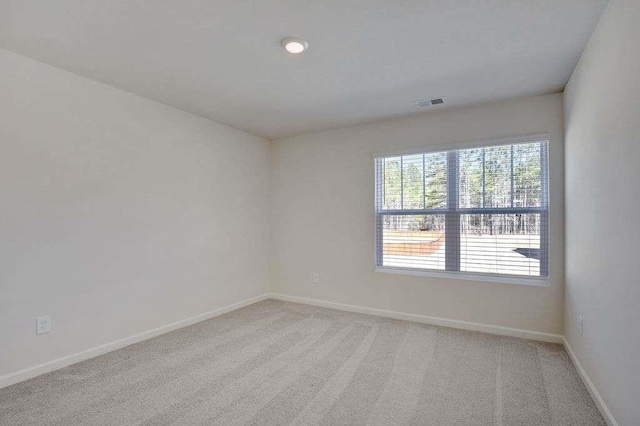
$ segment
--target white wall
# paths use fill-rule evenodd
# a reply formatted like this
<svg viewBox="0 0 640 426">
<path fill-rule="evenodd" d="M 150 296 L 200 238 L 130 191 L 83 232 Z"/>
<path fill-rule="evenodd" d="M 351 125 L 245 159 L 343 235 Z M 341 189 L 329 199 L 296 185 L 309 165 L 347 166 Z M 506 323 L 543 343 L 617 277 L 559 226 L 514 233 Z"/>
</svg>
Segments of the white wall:
<svg viewBox="0 0 640 426">
<path fill-rule="evenodd" d="M 566 293 L 565 334 L 577 357 L 620 425 L 631 425 L 640 423 L 640 361 L 640 228 L 638 221 L 640 201 L 640 3 L 636 0 L 612 0 L 602 18 L 565 92 L 566 160 Z M 579 315 L 584 316 L 584 335 L 580 336 L 576 320 Z"/>
<path fill-rule="evenodd" d="M 268 141 L 162 105 L 2 50 L 0 52 L 0 376 L 221 307 L 264 293 L 267 283 Z M 52 315 L 53 333 L 35 337 L 35 317 Z"/>
<path fill-rule="evenodd" d="M 564 262 L 563 227 L 564 205 L 562 94 L 557 94 L 443 111 L 277 140 L 271 144 L 271 246 L 270 253 L 272 290 L 278 293 L 403 312 L 558 334 L 562 334 L 563 274 Z M 551 272 L 550 287 L 541 287 L 395 275 L 374 272 L 374 173 L 372 153 L 441 143 L 479 140 L 535 133 L 550 133 L 550 176 Z M 321 285 L 311 284 L 312 271 L 321 273 Z"/>
</svg>

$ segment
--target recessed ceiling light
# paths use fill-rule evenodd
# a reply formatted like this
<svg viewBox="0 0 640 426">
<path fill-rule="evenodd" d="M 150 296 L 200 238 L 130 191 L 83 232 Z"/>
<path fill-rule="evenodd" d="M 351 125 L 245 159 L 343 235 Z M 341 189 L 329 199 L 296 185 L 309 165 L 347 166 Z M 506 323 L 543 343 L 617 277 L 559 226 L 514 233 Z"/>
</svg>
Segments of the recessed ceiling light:
<svg viewBox="0 0 640 426">
<path fill-rule="evenodd" d="M 282 39 L 281 43 L 282 47 L 288 52 L 294 54 L 298 54 L 304 52 L 308 47 L 308 43 L 304 40 L 300 38 L 290 37 Z"/>
</svg>

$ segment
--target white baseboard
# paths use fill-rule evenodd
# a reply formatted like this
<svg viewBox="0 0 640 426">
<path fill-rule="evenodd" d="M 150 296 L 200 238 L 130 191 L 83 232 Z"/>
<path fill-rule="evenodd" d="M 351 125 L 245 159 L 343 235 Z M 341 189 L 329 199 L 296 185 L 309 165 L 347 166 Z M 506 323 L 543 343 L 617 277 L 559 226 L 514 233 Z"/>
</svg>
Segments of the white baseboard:
<svg viewBox="0 0 640 426">
<path fill-rule="evenodd" d="M 417 322 L 460 329 L 483 332 L 499 335 L 522 338 L 553 343 L 562 343 L 584 384 L 606 422 L 610 426 L 619 426 L 594 385 L 579 362 L 573 350 L 564 336 L 553 334 L 471 322 L 447 319 L 366 307 L 288 295 L 269 293 L 268 298 L 346 311 Z"/>
<path fill-rule="evenodd" d="M 178 321 L 128 337 L 104 344 L 73 354 L 11 373 L 0 377 L 0 389 L 7 386 L 80 362 L 160 335 L 181 328 L 215 317 L 269 298 L 266 293 L 258 296 L 182 320 Z"/>
<path fill-rule="evenodd" d="M 553 343 L 563 343 L 563 336 L 554 334 L 512 328 L 478 323 L 448 319 L 386 310 L 380 309 L 307 298 L 273 293 L 269 293 L 268 297 L 273 299 L 329 308 L 346 311 L 372 315 L 395 319 L 405 320 L 447 327 L 489 333 L 499 335 L 522 338 Z"/>
<path fill-rule="evenodd" d="M 563 345 L 584 384 L 606 422 L 610 426 L 618 426 L 618 424 L 594 385 L 591 381 L 586 372 L 580 363 L 567 339 L 563 335 Z"/>
<path fill-rule="evenodd" d="M 301 297 L 274 293 L 266 293 L 255 297 L 147 331 L 125 338 L 101 345 L 73 354 L 11 373 L 0 377 L 0 389 L 22 381 L 125 347 L 226 313 L 268 299 L 273 299 L 383 317 L 467 330 L 554 343 L 562 343 L 596 405 L 609 426 L 619 426 L 599 393 L 578 360 L 572 348 L 564 336 L 560 335 L 471 322 L 448 319 L 386 310 Z"/>
</svg>

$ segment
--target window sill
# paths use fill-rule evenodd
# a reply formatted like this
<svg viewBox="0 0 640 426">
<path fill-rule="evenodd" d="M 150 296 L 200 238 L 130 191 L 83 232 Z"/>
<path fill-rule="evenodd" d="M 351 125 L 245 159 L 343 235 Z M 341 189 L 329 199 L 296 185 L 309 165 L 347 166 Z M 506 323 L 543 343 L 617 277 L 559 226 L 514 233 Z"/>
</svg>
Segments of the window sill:
<svg viewBox="0 0 640 426">
<path fill-rule="evenodd" d="M 377 272 L 424 277 L 452 279 L 465 280 L 481 282 L 491 282 L 511 284 L 535 286 L 550 286 L 549 277 L 527 277 L 508 275 L 497 275 L 477 273 L 454 272 L 405 268 L 383 267 L 377 266 L 374 270 Z"/>
</svg>

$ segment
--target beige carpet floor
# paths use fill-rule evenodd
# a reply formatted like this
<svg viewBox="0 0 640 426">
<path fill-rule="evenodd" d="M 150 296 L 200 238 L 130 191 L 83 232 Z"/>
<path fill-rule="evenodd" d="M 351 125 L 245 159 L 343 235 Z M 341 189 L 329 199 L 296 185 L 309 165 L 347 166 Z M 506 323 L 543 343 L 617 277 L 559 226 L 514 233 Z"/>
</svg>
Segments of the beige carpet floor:
<svg viewBox="0 0 640 426">
<path fill-rule="evenodd" d="M 272 300 L 268 300 L 0 390 L 0 425 L 166 425 L 170 424 L 251 425 L 578 425 L 601 425 L 605 424 L 562 346 L 363 315 Z"/>
</svg>

